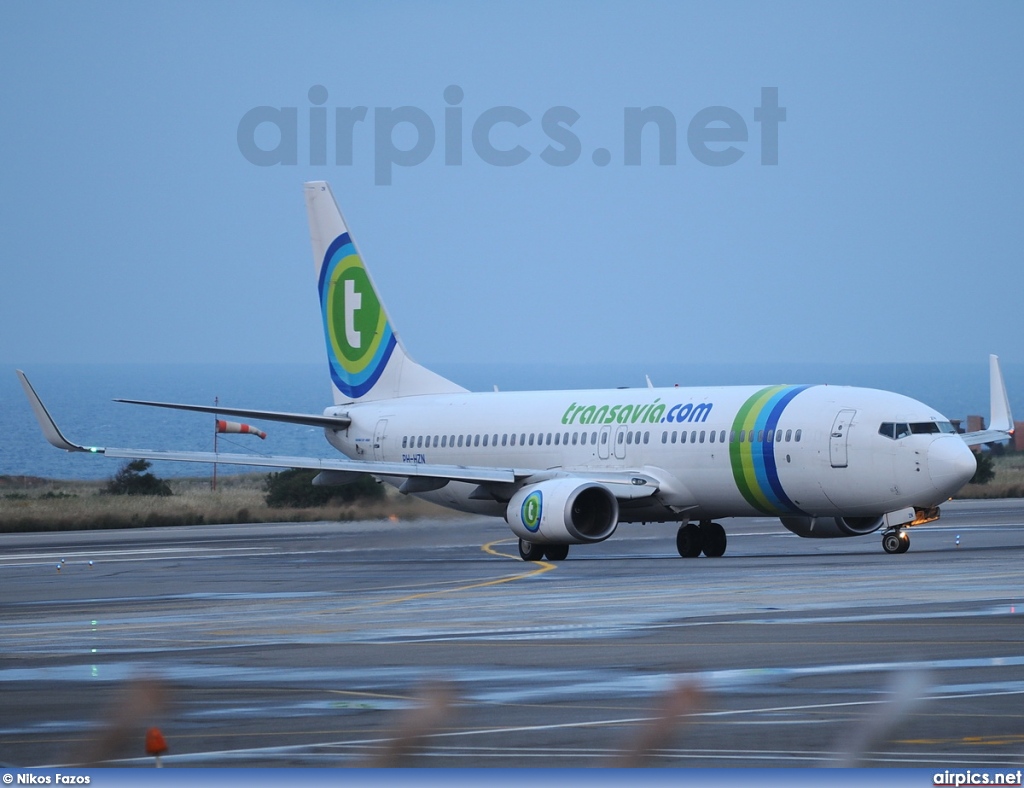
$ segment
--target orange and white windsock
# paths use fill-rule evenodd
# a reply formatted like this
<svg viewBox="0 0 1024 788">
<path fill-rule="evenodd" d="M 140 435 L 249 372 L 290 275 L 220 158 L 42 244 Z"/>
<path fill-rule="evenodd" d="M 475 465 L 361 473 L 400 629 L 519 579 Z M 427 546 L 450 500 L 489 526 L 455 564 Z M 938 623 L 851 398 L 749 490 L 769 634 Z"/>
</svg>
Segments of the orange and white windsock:
<svg viewBox="0 0 1024 788">
<path fill-rule="evenodd" d="M 231 421 L 217 420 L 216 425 L 216 429 L 218 433 L 235 433 L 252 434 L 257 436 L 262 439 L 266 439 L 266 433 L 256 428 L 246 424 Z"/>
</svg>

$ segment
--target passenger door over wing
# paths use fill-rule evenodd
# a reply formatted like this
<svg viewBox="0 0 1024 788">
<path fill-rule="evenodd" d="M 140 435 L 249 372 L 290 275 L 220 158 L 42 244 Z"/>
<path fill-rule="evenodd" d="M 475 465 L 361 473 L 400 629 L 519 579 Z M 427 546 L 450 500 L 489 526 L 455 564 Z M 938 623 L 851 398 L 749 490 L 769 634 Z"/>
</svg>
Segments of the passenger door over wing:
<svg viewBox="0 0 1024 788">
<path fill-rule="evenodd" d="M 384 448 L 384 442 L 386 438 L 386 430 L 388 419 L 380 419 L 377 424 L 375 429 L 373 441 L 373 456 L 375 461 L 382 461 L 385 459 Z"/>
</svg>

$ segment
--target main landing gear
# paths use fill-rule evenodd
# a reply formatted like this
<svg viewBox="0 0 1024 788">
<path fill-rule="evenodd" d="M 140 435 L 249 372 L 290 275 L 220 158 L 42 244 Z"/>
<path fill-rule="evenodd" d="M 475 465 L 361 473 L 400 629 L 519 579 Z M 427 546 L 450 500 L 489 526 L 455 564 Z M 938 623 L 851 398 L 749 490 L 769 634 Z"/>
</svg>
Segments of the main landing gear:
<svg viewBox="0 0 1024 788">
<path fill-rule="evenodd" d="M 519 551 L 521 558 L 525 561 L 538 561 L 542 560 L 546 557 L 549 561 L 561 561 L 566 559 L 569 551 L 569 545 L 565 544 L 541 544 L 529 542 L 521 538 L 519 540 Z"/>
<path fill-rule="evenodd" d="M 901 554 L 907 552 L 910 545 L 909 534 L 904 530 L 895 528 L 886 531 L 883 535 L 882 540 L 882 545 L 885 552 L 889 554 Z"/>
<path fill-rule="evenodd" d="M 720 557 L 726 552 L 727 538 L 724 528 L 719 523 L 704 521 L 699 524 L 689 523 L 682 525 L 678 530 L 676 540 L 677 549 L 681 557 L 690 558 L 699 556 L 703 552 L 706 557 Z"/>
</svg>

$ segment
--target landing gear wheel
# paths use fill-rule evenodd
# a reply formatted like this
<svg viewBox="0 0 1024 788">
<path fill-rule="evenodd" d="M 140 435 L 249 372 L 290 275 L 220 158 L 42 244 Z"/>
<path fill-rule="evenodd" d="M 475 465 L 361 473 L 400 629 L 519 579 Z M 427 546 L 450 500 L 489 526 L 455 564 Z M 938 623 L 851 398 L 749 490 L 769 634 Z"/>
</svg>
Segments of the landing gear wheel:
<svg viewBox="0 0 1024 788">
<path fill-rule="evenodd" d="M 901 554 L 908 551 L 910 544 L 909 536 L 905 531 L 899 530 L 892 530 L 883 534 L 882 541 L 883 550 L 889 554 Z"/>
<path fill-rule="evenodd" d="M 693 523 L 689 523 L 680 527 L 677 533 L 676 542 L 677 550 L 680 556 L 684 558 L 694 558 L 700 555 L 702 548 L 702 540 L 701 527 Z"/>
<path fill-rule="evenodd" d="M 705 556 L 711 558 L 721 557 L 725 553 L 727 545 L 727 537 L 724 529 L 719 523 L 712 522 L 702 524 L 700 529 L 702 540 L 702 549 Z"/>
<path fill-rule="evenodd" d="M 524 561 L 539 561 L 544 559 L 544 546 L 540 544 L 530 542 L 520 538 L 519 541 L 519 554 Z"/>
<path fill-rule="evenodd" d="M 560 545 L 553 544 L 545 546 L 544 553 L 547 559 L 553 561 L 562 561 L 566 559 L 569 551 L 569 545 Z"/>
</svg>

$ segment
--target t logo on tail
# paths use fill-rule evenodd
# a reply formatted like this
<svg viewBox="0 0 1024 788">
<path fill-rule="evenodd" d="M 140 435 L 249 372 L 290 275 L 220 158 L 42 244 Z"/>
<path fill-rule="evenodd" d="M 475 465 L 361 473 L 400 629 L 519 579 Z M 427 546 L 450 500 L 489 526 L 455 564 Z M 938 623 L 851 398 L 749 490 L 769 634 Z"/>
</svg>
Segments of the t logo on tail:
<svg viewBox="0 0 1024 788">
<path fill-rule="evenodd" d="M 361 307 L 362 297 L 355 289 L 355 283 L 350 279 L 346 279 L 344 288 L 345 330 L 346 339 L 350 347 L 357 350 L 361 345 L 361 332 L 355 328 L 355 312 Z"/>
</svg>

